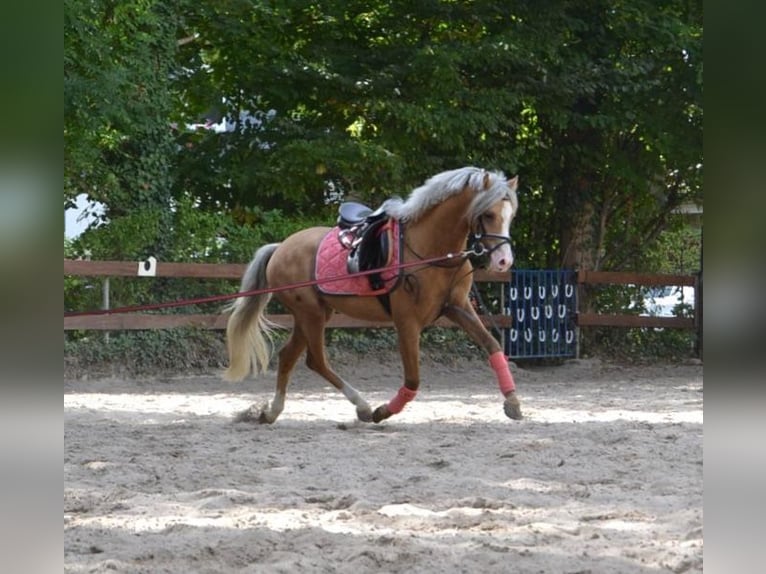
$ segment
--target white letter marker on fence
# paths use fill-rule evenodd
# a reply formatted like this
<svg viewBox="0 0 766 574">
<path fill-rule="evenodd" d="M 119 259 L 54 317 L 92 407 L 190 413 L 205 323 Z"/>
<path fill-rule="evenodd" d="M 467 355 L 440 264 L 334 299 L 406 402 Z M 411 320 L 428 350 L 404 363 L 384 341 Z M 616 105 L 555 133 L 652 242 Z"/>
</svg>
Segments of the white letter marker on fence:
<svg viewBox="0 0 766 574">
<path fill-rule="evenodd" d="M 137 276 L 155 277 L 156 273 L 157 261 L 155 257 L 149 256 L 146 261 L 142 261 L 138 262 Z"/>
</svg>

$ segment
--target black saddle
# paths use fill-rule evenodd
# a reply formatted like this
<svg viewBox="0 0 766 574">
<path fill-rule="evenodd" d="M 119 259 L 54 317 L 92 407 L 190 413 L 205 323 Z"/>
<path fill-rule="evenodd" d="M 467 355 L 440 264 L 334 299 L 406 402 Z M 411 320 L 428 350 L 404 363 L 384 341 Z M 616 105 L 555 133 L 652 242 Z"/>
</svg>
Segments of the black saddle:
<svg viewBox="0 0 766 574">
<path fill-rule="evenodd" d="M 381 229 L 387 221 L 388 217 L 383 207 L 373 210 L 367 206 L 354 202 L 345 202 L 340 205 L 337 223 L 341 230 L 339 237 L 342 244 L 350 250 L 347 260 L 347 269 L 350 274 L 384 267 L 388 260 L 390 247 L 388 233 L 383 233 Z M 368 277 L 372 288 L 376 290 L 383 288 L 385 284 L 379 274 L 370 274 Z"/>
<path fill-rule="evenodd" d="M 367 223 L 376 221 L 385 218 L 385 209 L 381 207 L 374 211 L 369 207 L 360 203 L 354 202 L 344 202 L 339 207 L 339 214 L 337 223 L 341 229 L 345 229 Z"/>
</svg>

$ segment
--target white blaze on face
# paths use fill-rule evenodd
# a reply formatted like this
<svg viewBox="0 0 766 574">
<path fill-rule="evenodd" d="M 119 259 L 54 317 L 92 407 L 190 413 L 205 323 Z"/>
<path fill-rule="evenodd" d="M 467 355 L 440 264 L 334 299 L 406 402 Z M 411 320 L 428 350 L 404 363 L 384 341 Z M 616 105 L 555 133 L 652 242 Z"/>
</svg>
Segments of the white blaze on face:
<svg viewBox="0 0 766 574">
<path fill-rule="evenodd" d="M 513 255 L 510 244 L 510 225 L 512 216 L 512 209 L 510 201 L 504 201 L 501 213 L 503 236 L 508 238 L 509 242 L 505 242 L 499 247 L 491 253 L 490 262 L 490 266 L 491 270 L 499 272 L 505 272 L 509 270 L 513 263 Z"/>
</svg>

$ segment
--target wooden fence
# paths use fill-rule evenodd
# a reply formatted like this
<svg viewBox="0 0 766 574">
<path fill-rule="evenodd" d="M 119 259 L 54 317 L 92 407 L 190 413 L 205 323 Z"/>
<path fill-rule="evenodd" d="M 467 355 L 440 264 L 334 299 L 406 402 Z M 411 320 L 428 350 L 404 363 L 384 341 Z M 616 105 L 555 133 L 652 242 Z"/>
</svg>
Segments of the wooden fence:
<svg viewBox="0 0 766 574">
<path fill-rule="evenodd" d="M 615 314 L 577 313 L 576 322 L 579 327 L 600 326 L 634 328 L 667 328 L 696 329 L 700 338 L 702 317 L 700 279 L 697 275 L 679 275 L 586 271 L 577 273 L 578 285 L 613 284 L 652 286 L 691 286 L 695 288 L 695 309 L 694 318 L 682 317 L 649 317 L 632 314 Z M 187 326 L 194 326 L 207 329 L 225 329 L 226 317 L 219 314 L 179 314 L 119 313 L 121 314 L 88 315 L 64 317 L 64 330 L 123 330 L 160 329 Z M 222 264 L 157 262 L 153 270 L 153 277 L 162 277 L 239 280 L 245 270 L 246 264 Z M 108 282 L 110 277 L 138 277 L 140 269 L 147 267 L 145 262 L 103 261 L 89 261 L 64 259 L 64 275 L 98 277 L 104 278 L 104 304 L 108 307 Z M 328 327 L 347 328 L 373 328 L 392 327 L 392 322 L 371 322 L 359 320 L 337 313 L 329 322 Z M 509 280 L 509 273 L 495 273 L 477 269 L 475 281 L 506 284 Z M 503 328 L 511 327 L 512 319 L 509 315 L 481 315 L 482 321 L 487 325 Z M 268 315 L 272 321 L 287 327 L 292 326 L 292 315 Z M 452 327 L 453 323 L 441 318 L 436 325 Z"/>
<path fill-rule="evenodd" d="M 64 330 L 126 330 L 159 329 L 188 326 L 209 329 L 225 329 L 227 318 L 220 314 L 188 314 L 121 313 L 115 314 L 87 315 L 64 317 Z M 162 277 L 239 280 L 246 269 L 246 264 L 167 263 L 157 261 L 153 277 Z M 104 307 L 108 309 L 108 278 L 113 277 L 138 277 L 138 270 L 145 262 L 103 261 L 89 261 L 64 259 L 64 275 L 77 276 L 102 277 L 106 280 L 104 291 Z M 332 328 L 377 328 L 392 327 L 393 323 L 389 321 L 381 322 L 364 321 L 336 313 L 327 324 Z M 483 282 L 505 283 L 508 279 L 508 273 L 494 273 L 478 269 L 475 275 L 476 281 Z M 511 326 L 511 317 L 500 315 L 480 315 L 484 324 L 505 328 Z M 272 314 L 267 317 L 281 326 L 291 327 L 293 319 L 290 314 Z M 436 324 L 445 327 L 455 327 L 453 323 L 441 317 Z"/>
<path fill-rule="evenodd" d="M 699 285 L 698 275 L 644 274 L 646 273 L 624 272 L 579 271 L 577 275 L 577 281 L 579 285 L 594 285 L 598 284 L 619 285 L 662 286 L 692 286 L 695 290 L 695 310 L 693 318 L 685 317 L 666 317 L 644 316 L 625 314 L 604 314 L 577 312 L 577 326 L 600 326 L 658 328 L 698 329 L 698 323 L 701 318 L 701 299 Z"/>
</svg>

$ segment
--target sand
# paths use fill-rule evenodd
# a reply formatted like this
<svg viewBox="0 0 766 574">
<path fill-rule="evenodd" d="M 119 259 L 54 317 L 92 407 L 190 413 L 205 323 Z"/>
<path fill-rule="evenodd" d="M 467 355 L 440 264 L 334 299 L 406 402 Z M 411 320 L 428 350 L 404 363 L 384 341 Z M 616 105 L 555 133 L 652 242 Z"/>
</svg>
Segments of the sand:
<svg viewBox="0 0 766 574">
<path fill-rule="evenodd" d="M 503 415 L 502 401 L 487 363 L 467 359 L 449 364 L 424 360 L 420 395 L 400 414 L 379 425 L 357 423 L 353 405 L 303 366 L 297 369 L 283 414 L 273 426 L 234 422 L 235 415 L 254 403 L 271 400 L 274 374 L 241 383 L 224 383 L 215 374 L 134 379 L 65 380 L 64 541 L 65 572 L 259 572 L 335 572 L 600 573 L 701 572 L 703 567 L 703 373 L 702 365 L 627 367 L 591 361 L 570 361 L 562 366 L 513 369 L 526 419 L 514 422 Z M 389 400 L 402 382 L 397 358 L 365 364 L 361 354 L 335 367 L 374 407 Z"/>
</svg>

